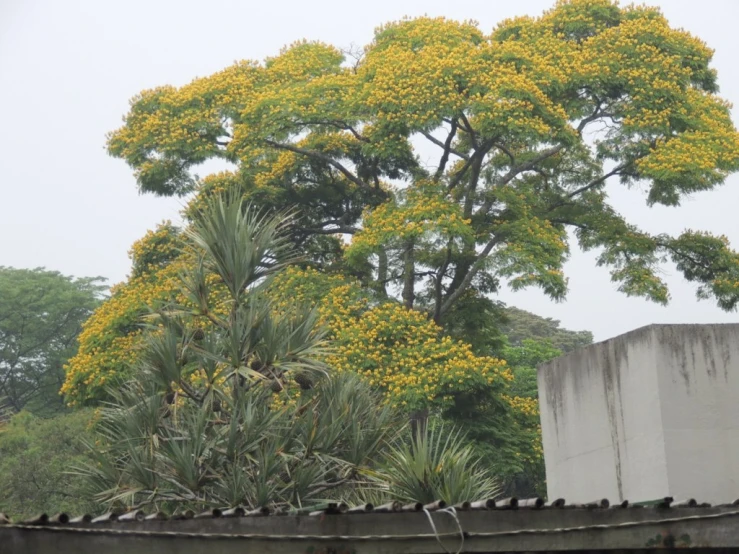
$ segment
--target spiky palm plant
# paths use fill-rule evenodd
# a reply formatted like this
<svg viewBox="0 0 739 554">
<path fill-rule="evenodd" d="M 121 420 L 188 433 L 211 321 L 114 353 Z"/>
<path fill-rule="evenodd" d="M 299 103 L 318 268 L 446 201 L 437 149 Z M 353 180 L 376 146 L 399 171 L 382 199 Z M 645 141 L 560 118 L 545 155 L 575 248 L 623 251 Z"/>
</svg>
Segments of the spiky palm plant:
<svg viewBox="0 0 739 554">
<path fill-rule="evenodd" d="M 387 492 L 389 497 L 410 502 L 430 503 L 439 500 L 452 504 L 479 499 L 495 498 L 499 491 L 499 485 L 479 456 L 473 445 L 460 430 L 456 430 L 438 420 L 431 420 L 428 425 L 418 428 L 410 440 L 398 440 L 385 451 L 379 470 L 373 476 Z"/>
<path fill-rule="evenodd" d="M 136 380 L 110 393 L 113 400 L 102 409 L 92 465 L 81 469 L 97 499 L 119 507 L 148 506 L 154 509 L 198 509 L 238 505 L 304 508 L 324 504 L 328 499 L 432 501 L 442 499 L 449 502 L 494 496 L 496 487 L 463 435 L 437 425 L 420 426 L 413 440 L 403 442 L 404 418 L 359 376 L 351 373 L 332 374 L 320 363 L 327 347 L 314 310 L 299 306 L 275 306 L 264 292 L 273 276 L 296 259 L 284 235 L 289 216 L 261 216 L 237 199 L 214 198 L 206 204 L 187 231 L 187 251 L 194 262 L 182 275 L 182 299 L 153 312 Z"/>
<path fill-rule="evenodd" d="M 324 335 L 313 310 L 299 306 L 275 307 L 264 292 L 271 278 L 295 258 L 284 233 L 290 216 L 261 216 L 237 199 L 214 198 L 201 210 L 186 233 L 188 253 L 196 261 L 182 276 L 183 302 L 162 307 L 152 315 L 137 380 L 112 393 L 113 401 L 101 411 L 97 463 L 79 470 L 86 474 L 99 500 L 127 507 L 149 505 L 158 508 L 201 508 L 241 504 L 257 507 L 268 504 L 301 507 L 346 494 L 367 480 L 364 474 L 399 429 L 397 416 L 368 385 L 352 374 L 329 375 L 320 361 L 325 350 Z M 290 377 L 302 378 L 300 390 L 290 383 Z"/>
</svg>

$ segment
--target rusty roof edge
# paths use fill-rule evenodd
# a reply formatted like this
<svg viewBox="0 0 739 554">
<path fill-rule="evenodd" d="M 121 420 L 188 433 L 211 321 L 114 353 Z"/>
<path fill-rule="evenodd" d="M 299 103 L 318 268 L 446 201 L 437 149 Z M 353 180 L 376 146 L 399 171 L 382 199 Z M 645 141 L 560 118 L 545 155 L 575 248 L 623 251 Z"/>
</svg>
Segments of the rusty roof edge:
<svg viewBox="0 0 739 554">
<path fill-rule="evenodd" d="M 630 503 L 626 500 L 613 505 L 606 498 L 584 503 L 566 504 L 565 499 L 560 498 L 548 503 L 539 497 L 523 499 L 512 497 L 496 501 L 489 499 L 461 502 L 449 507 L 443 500 L 425 504 L 418 502 L 402 505 L 397 501 L 376 507 L 369 502 L 352 507 L 343 502 L 330 502 L 320 509 L 289 510 L 279 509 L 274 510 L 269 507 L 253 507 L 236 506 L 228 508 L 215 508 L 196 514 L 190 510 L 169 514 L 159 511 L 148 513 L 139 509 L 123 512 L 109 511 L 97 516 L 86 514 L 73 517 L 65 513 L 58 513 L 52 516 L 44 513 L 22 521 L 13 520 L 7 513 L 0 512 L 0 524 L 22 523 L 26 525 L 67 525 L 138 522 L 190 519 L 244 518 L 287 515 L 313 517 L 330 515 L 341 516 L 374 513 L 394 513 L 448 510 L 463 511 L 505 511 L 576 510 L 596 510 L 600 511 L 641 509 L 666 510 L 694 508 L 722 508 L 739 506 L 739 499 L 729 503 L 713 506 L 709 503 L 700 503 L 693 497 L 675 502 L 671 496 L 657 501 L 636 503 Z"/>
</svg>

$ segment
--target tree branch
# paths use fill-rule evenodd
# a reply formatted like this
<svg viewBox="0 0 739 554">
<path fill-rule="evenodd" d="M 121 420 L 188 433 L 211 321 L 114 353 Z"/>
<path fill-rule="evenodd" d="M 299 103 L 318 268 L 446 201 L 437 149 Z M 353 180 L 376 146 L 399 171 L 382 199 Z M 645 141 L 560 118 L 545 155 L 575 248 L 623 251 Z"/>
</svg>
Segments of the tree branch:
<svg viewBox="0 0 739 554">
<path fill-rule="evenodd" d="M 449 183 L 448 188 L 447 186 L 448 191 L 452 191 L 463 179 L 467 171 L 472 164 L 476 155 L 476 151 L 471 157 L 466 160 L 464 165 L 454 176 Z"/>
<path fill-rule="evenodd" d="M 433 319 L 435 323 L 439 324 L 441 317 L 441 309 L 443 294 L 443 280 L 451 260 L 451 253 L 452 239 L 450 239 L 447 245 L 445 258 L 436 275 L 434 284 L 435 296 L 434 314 Z"/>
<path fill-rule="evenodd" d="M 323 227 L 317 228 L 303 228 L 301 227 L 297 228 L 298 231 L 307 234 L 327 235 L 336 234 L 354 234 L 359 230 L 354 227 L 340 225 L 334 228 L 327 228 Z"/>
<path fill-rule="evenodd" d="M 600 184 L 601 184 L 609 178 L 620 173 L 624 169 L 629 165 L 626 163 L 618 166 L 611 171 L 596 179 L 584 186 L 568 194 L 566 198 L 572 198 Z"/>
<path fill-rule="evenodd" d="M 478 146 L 477 145 L 477 134 L 472 127 L 469 121 L 463 112 L 460 114 L 460 118 L 463 123 L 463 127 L 466 132 L 470 135 L 470 139 L 474 147 Z"/>
<path fill-rule="evenodd" d="M 324 161 L 338 170 L 349 180 L 362 188 L 369 190 L 376 190 L 365 182 L 360 179 L 339 162 L 331 157 L 323 153 L 301 148 L 291 145 L 279 143 L 266 138 L 265 143 L 275 148 L 286 150 L 303 155 Z"/>
<path fill-rule="evenodd" d="M 498 185 L 505 185 L 522 172 L 534 169 L 537 164 L 559 153 L 564 147 L 563 145 L 559 145 L 541 152 L 533 158 L 519 165 L 512 168 L 502 179 Z"/>
<path fill-rule="evenodd" d="M 458 127 L 458 123 L 455 119 L 451 123 L 451 130 L 444 143 L 427 132 L 423 131 L 420 133 L 431 142 L 444 150 L 444 154 L 442 158 L 448 158 L 450 153 L 455 155 L 462 159 L 466 160 L 470 157 L 468 155 L 451 147 L 451 143 L 456 134 Z"/>
<path fill-rule="evenodd" d="M 406 308 L 413 308 L 415 297 L 415 293 L 414 289 L 415 283 L 415 268 L 414 245 L 413 239 L 409 239 L 409 240 L 405 247 L 404 258 L 404 284 L 402 294 L 403 303 Z"/>
<path fill-rule="evenodd" d="M 517 166 L 511 168 L 501 179 L 495 186 L 504 186 L 511 182 L 517 176 L 524 171 L 536 170 L 536 165 L 563 150 L 564 145 L 559 145 L 543 151 L 538 154 L 533 158 Z M 477 212 L 483 214 L 488 212 L 492 206 L 493 199 L 488 197 Z"/>
<path fill-rule="evenodd" d="M 515 164 L 515 158 L 509 149 L 501 144 L 497 143 L 494 143 L 493 146 L 497 148 L 503 152 L 510 160 L 512 166 L 516 165 Z"/>
<path fill-rule="evenodd" d="M 311 125 L 326 125 L 338 128 L 338 129 L 343 130 L 349 131 L 356 139 L 366 143 L 370 143 L 370 140 L 359 133 L 359 132 L 346 122 L 338 120 L 317 120 L 319 121 L 307 122 L 299 122 L 299 124 L 308 126 Z"/>
<path fill-rule="evenodd" d="M 458 287 L 446 297 L 439 311 L 440 316 L 447 312 L 457 299 L 461 296 L 477 273 L 482 267 L 487 257 L 490 253 L 495 245 L 501 240 L 497 237 L 493 237 L 485 246 L 481 252 L 477 256 L 474 262 Z"/>
</svg>

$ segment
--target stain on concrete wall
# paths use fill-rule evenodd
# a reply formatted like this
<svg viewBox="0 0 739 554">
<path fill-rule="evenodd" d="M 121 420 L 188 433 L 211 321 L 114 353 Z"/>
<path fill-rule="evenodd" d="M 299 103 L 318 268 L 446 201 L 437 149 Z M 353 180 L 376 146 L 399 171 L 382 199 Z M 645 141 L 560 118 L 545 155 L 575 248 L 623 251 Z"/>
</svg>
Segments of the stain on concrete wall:
<svg viewBox="0 0 739 554">
<path fill-rule="evenodd" d="M 601 497 L 638 501 L 693 491 L 692 496 L 728 501 L 739 497 L 739 337 L 739 324 L 733 325 L 652 325 L 579 350 L 540 366 L 538 374 L 546 470 L 549 496 L 585 502 Z"/>
</svg>

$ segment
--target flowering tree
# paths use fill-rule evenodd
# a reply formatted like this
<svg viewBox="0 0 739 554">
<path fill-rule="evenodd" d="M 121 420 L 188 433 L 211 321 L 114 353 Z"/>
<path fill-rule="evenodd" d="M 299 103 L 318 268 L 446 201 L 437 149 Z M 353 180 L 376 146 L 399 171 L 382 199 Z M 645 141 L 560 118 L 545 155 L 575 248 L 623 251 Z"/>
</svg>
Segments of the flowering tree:
<svg viewBox="0 0 739 554">
<path fill-rule="evenodd" d="M 570 230 L 583 249 L 599 249 L 598 263 L 607 266 L 622 292 L 666 304 L 670 295 L 659 273 L 660 263 L 671 259 L 688 280 L 696 282 L 700 298 L 712 298 L 725 310 L 739 303 L 739 259 L 724 239 L 689 229 L 678 236 L 645 233 L 610 206 L 606 186 L 610 181 L 644 186 L 647 204 L 677 205 L 684 195 L 714 188 L 739 166 L 739 136 L 731 121 L 728 104 L 719 97 L 709 47 L 684 31 L 672 29 L 656 8 L 620 7 L 610 0 L 562 0 L 541 16 L 505 20 L 487 35 L 473 23 L 423 18 L 390 23 L 378 29 L 370 46 L 353 58 L 326 44 L 298 42 L 263 63 L 245 61 L 179 88 L 167 86 L 143 92 L 134 98 L 124 126 L 110 135 L 109 151 L 133 166 L 141 191 L 167 195 L 238 187 L 252 201 L 268 207 L 300 206 L 300 218 L 292 230 L 295 241 L 322 261 L 343 258 L 379 290 L 398 295 L 406 306 L 424 308 L 439 323 L 470 290 L 483 294 L 494 291 L 503 278 L 515 289 L 535 285 L 557 300 L 567 293 L 567 280 L 561 269 L 569 253 Z M 213 157 L 233 163 L 233 170 L 199 179 L 190 170 Z M 344 253 L 339 235 L 353 237 Z"/>
</svg>

